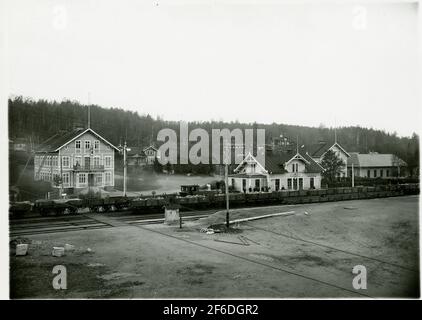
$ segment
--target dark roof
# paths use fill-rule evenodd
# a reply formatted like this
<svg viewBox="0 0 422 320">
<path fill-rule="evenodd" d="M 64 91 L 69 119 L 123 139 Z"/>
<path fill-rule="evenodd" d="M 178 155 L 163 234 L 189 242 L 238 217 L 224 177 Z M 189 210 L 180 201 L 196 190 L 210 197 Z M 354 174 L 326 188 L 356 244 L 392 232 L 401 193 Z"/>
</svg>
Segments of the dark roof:
<svg viewBox="0 0 422 320">
<path fill-rule="evenodd" d="M 255 173 L 256 174 L 251 174 L 239 173 L 237 174 L 232 174 L 228 176 L 231 178 L 266 178 L 266 175 Z"/>
<path fill-rule="evenodd" d="M 127 156 L 130 157 L 136 157 L 141 158 L 146 157 L 141 147 L 129 147 L 127 148 L 131 150 L 129 151 L 127 151 Z"/>
<path fill-rule="evenodd" d="M 158 151 L 158 149 L 154 146 L 156 145 L 152 145 L 145 147 L 143 150 L 144 152 L 149 149 L 154 149 L 152 150 Z"/>
<path fill-rule="evenodd" d="M 340 143 L 333 141 L 329 141 L 331 142 L 320 142 L 316 144 L 311 145 L 308 149 L 308 153 L 313 157 L 315 158 L 319 158 L 326 152 L 334 145 L 337 144 L 341 150 L 342 149 L 344 152 L 348 153 Z"/>
<path fill-rule="evenodd" d="M 275 152 L 267 151 L 265 158 L 265 168 L 269 173 L 274 174 L 280 173 L 280 174 L 288 172 L 284 169 L 284 164 L 293 158 L 297 154 L 296 149 L 288 152 Z M 311 156 L 304 152 L 299 150 L 299 154 L 302 158 L 306 160 L 305 165 L 306 172 L 313 173 L 318 173 L 322 171 L 320 165 L 313 160 Z"/>
<path fill-rule="evenodd" d="M 69 142 L 73 140 L 86 131 L 89 131 L 96 136 L 114 148 L 117 149 L 115 146 L 106 140 L 94 131 L 91 129 L 87 129 L 79 128 L 72 131 L 63 131 L 56 134 L 44 141 L 36 152 L 55 152 Z"/>
</svg>

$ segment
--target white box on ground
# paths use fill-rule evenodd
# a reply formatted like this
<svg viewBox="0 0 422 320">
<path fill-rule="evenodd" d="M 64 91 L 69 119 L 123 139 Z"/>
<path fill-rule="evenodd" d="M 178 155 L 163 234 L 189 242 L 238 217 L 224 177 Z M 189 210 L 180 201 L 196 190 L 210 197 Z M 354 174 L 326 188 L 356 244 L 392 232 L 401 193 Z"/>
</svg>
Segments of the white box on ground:
<svg viewBox="0 0 422 320">
<path fill-rule="evenodd" d="M 165 208 L 165 216 L 164 223 L 167 224 L 174 224 L 179 223 L 180 216 L 179 215 L 179 209 L 177 208 Z"/>
<path fill-rule="evenodd" d="M 52 255 L 58 257 L 64 256 L 65 252 L 65 251 L 64 247 L 53 247 Z"/>
<path fill-rule="evenodd" d="M 23 256 L 27 254 L 28 248 L 28 244 L 17 244 L 16 247 L 16 256 Z"/>
<path fill-rule="evenodd" d="M 73 251 L 75 250 L 75 246 L 70 244 L 65 244 L 64 248 L 66 252 L 67 251 Z"/>
</svg>

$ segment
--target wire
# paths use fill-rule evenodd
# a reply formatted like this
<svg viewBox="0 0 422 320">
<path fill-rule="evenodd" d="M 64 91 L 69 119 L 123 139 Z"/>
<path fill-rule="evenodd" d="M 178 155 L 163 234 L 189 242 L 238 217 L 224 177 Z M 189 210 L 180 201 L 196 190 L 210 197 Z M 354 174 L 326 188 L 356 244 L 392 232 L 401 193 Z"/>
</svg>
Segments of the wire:
<svg viewBox="0 0 422 320">
<path fill-rule="evenodd" d="M 245 224 L 256 229 L 264 231 L 278 235 L 287 238 L 307 243 L 337 251 L 356 256 L 370 260 L 393 266 L 394 267 L 401 268 L 412 272 L 419 273 L 419 271 L 407 267 L 392 263 L 388 262 L 375 258 L 373 258 L 359 254 L 344 250 L 333 247 L 307 240 L 295 237 L 269 230 L 263 228 L 257 227 L 246 222 Z"/>
<path fill-rule="evenodd" d="M 312 277 L 297 273 L 292 271 L 277 267 L 261 262 L 257 261 L 247 258 L 228 252 L 198 243 L 191 241 L 187 239 L 181 238 L 164 233 L 156 230 L 152 230 L 138 225 L 132 225 L 141 229 L 166 236 L 174 239 L 192 244 L 196 246 L 204 248 L 221 253 L 227 255 L 246 261 L 256 264 L 271 268 L 272 269 L 280 271 L 300 277 L 306 279 L 316 282 L 338 289 L 366 297 L 373 298 L 372 296 L 359 292 L 352 290 L 321 280 Z"/>
</svg>

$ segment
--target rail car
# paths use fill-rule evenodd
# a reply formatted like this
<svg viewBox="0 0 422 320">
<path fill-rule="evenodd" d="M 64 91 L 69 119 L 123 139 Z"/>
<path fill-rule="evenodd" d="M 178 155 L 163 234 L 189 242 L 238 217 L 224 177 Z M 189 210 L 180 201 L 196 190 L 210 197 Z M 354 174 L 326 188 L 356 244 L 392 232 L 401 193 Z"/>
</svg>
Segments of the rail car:
<svg viewBox="0 0 422 320">
<path fill-rule="evenodd" d="M 224 208 L 226 204 L 226 194 L 206 193 L 193 195 L 173 195 L 131 198 L 122 196 L 101 198 L 46 200 L 36 200 L 34 204 L 28 202 L 11 204 L 10 212 L 21 215 L 28 211 L 36 212 L 42 215 L 55 215 L 76 214 L 79 210 L 88 208 L 90 212 L 104 212 L 120 210 L 126 210 L 136 213 L 143 213 L 162 212 L 164 206 L 168 205 L 170 200 L 179 205 L 181 211 L 186 211 L 217 208 Z M 230 208 L 282 204 L 295 204 L 372 198 L 398 196 L 412 194 L 419 194 L 419 184 L 405 184 L 370 187 L 359 186 L 352 188 L 344 188 L 309 190 L 288 190 L 269 192 L 243 193 L 229 193 Z"/>
</svg>

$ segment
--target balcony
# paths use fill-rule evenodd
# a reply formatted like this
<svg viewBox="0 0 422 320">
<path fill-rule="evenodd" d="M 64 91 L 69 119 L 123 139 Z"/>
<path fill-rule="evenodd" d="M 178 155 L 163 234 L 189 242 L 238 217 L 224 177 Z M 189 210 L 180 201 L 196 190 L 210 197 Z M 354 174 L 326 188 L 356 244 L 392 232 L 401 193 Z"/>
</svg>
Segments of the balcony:
<svg viewBox="0 0 422 320">
<path fill-rule="evenodd" d="M 74 165 L 73 168 L 74 171 L 82 172 L 83 171 L 87 172 L 88 171 L 104 171 L 104 165 L 88 165 L 90 166 L 82 165 Z"/>
</svg>

